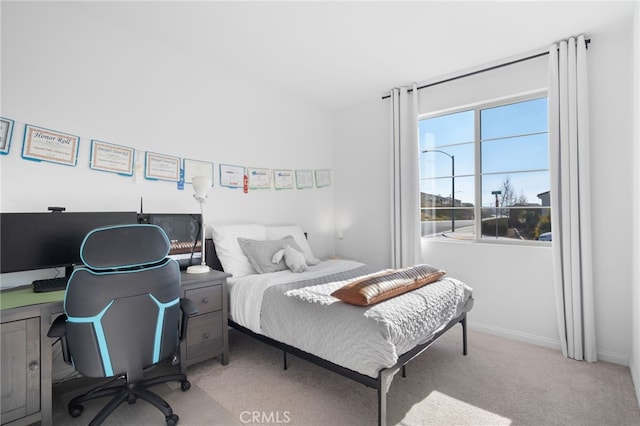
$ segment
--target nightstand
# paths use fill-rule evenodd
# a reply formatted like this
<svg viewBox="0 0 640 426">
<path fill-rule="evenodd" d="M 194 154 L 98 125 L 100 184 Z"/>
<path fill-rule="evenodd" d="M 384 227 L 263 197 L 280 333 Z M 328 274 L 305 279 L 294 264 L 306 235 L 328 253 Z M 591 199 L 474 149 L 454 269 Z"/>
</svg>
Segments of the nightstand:
<svg viewBox="0 0 640 426">
<path fill-rule="evenodd" d="M 195 363 L 219 356 L 223 365 L 228 364 L 228 330 L 227 321 L 228 313 L 227 286 L 226 279 L 232 275 L 212 269 L 209 273 L 189 274 L 185 272 L 181 273 L 183 297 L 191 299 L 198 308 L 198 314 L 190 318 L 186 338 L 181 342 L 180 349 L 181 358 L 180 365 L 180 373 L 186 373 L 187 367 Z"/>
</svg>

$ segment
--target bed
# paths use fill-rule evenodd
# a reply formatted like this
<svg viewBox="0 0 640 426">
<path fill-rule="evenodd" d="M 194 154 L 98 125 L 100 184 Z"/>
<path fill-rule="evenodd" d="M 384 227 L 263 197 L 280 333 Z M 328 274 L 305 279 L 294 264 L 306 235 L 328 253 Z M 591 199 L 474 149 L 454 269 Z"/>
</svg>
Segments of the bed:
<svg viewBox="0 0 640 426">
<path fill-rule="evenodd" d="M 232 274 L 229 280 L 229 326 L 282 350 L 284 366 L 287 369 L 287 354 L 293 354 L 377 390 L 378 398 L 378 424 L 386 425 L 387 392 L 395 374 L 401 371 L 404 377 L 406 364 L 425 350 L 448 330 L 458 324 L 462 325 L 463 355 L 467 353 L 466 330 L 466 316 L 473 305 L 472 288 L 442 271 L 432 277 L 429 283 L 368 306 L 359 306 L 340 299 L 343 290 L 358 284 L 378 280 L 398 271 L 375 268 L 353 260 L 332 259 L 321 261 L 315 258 L 300 226 L 267 226 L 258 224 L 224 225 L 212 224 L 212 243 L 208 245 L 207 264 Z M 303 256 L 304 272 L 294 273 L 284 260 L 274 263 L 276 251 L 292 247 Z M 427 265 L 420 265 L 421 270 L 438 270 Z"/>
</svg>

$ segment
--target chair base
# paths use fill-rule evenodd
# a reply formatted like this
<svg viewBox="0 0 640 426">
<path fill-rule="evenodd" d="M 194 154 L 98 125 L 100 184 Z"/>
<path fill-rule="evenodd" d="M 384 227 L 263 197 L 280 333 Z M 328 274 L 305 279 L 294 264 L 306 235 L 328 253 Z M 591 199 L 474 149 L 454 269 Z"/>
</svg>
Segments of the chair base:
<svg viewBox="0 0 640 426">
<path fill-rule="evenodd" d="M 120 380 L 125 380 L 124 384 L 116 386 L 109 386 L 113 381 L 106 384 L 107 387 L 98 387 L 84 394 L 73 398 L 68 404 L 69 414 L 73 417 L 77 417 L 82 414 L 83 408 L 82 403 L 98 398 L 109 397 L 113 397 L 99 412 L 92 420 L 89 424 L 90 426 L 99 425 L 122 403 L 126 401 L 130 404 L 135 403 L 138 398 L 145 400 L 160 410 L 164 415 L 167 426 L 173 426 L 177 424 L 179 419 L 167 402 L 155 393 L 151 392 L 148 388 L 159 384 L 174 381 L 180 381 L 182 391 L 189 390 L 191 386 L 185 374 L 170 374 L 126 384 L 125 375 L 115 378 L 115 381 Z"/>
</svg>

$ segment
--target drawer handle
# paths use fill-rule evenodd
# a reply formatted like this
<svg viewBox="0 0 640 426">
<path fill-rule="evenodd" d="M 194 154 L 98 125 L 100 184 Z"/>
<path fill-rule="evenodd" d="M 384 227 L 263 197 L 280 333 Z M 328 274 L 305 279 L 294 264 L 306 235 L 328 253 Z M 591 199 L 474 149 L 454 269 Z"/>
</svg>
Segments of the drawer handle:
<svg viewBox="0 0 640 426">
<path fill-rule="evenodd" d="M 210 337 L 209 333 L 204 333 L 203 335 L 203 339 L 205 339 L 205 340 L 209 338 Z"/>
<path fill-rule="evenodd" d="M 37 361 L 31 361 L 28 366 L 29 370 L 34 371 L 38 370 L 39 366 L 39 365 Z"/>
<path fill-rule="evenodd" d="M 202 299 L 202 303 L 207 304 L 209 300 L 206 296 L 205 298 Z"/>
</svg>

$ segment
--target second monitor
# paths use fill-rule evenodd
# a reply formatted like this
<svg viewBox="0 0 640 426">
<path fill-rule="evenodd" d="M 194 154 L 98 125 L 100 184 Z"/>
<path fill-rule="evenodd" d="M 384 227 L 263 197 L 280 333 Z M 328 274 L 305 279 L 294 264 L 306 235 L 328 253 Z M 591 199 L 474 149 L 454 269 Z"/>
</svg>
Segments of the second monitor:
<svg viewBox="0 0 640 426">
<path fill-rule="evenodd" d="M 171 243 L 169 257 L 175 259 L 179 264 L 181 269 L 186 269 L 188 266 L 200 264 L 202 257 L 201 237 L 202 227 L 202 219 L 200 214 L 190 213 L 150 213 L 140 215 L 139 222 L 153 224 L 161 227 L 167 235 Z"/>
</svg>

